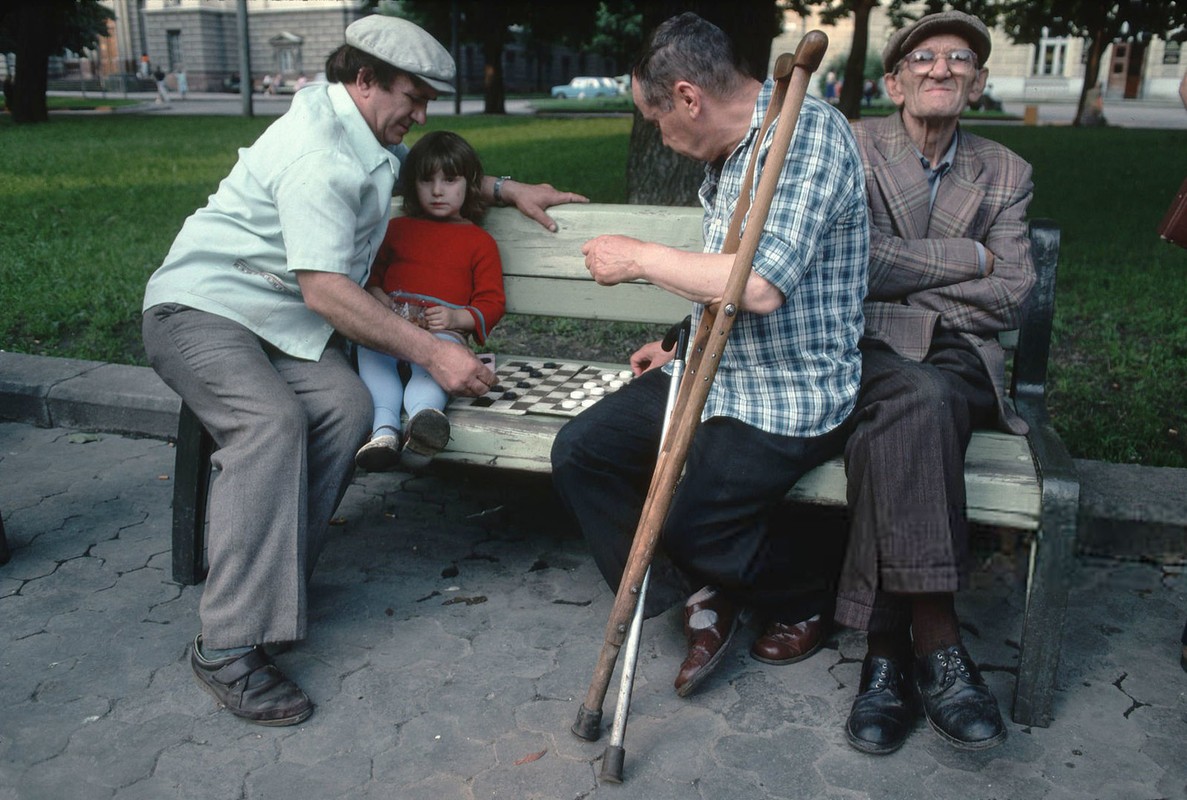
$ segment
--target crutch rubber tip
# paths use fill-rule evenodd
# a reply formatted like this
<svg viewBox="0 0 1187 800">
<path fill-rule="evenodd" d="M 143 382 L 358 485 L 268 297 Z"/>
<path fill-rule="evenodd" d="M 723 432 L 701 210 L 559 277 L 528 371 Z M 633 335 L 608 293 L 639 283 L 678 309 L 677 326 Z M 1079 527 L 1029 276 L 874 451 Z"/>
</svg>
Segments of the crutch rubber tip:
<svg viewBox="0 0 1187 800">
<path fill-rule="evenodd" d="M 571 728 L 573 734 L 587 741 L 595 741 L 600 737 L 601 731 L 602 709 L 594 710 L 587 709 L 582 703 L 575 722 Z"/>
<path fill-rule="evenodd" d="M 618 784 L 623 783 L 623 767 L 625 755 L 625 749 L 620 746 L 609 745 L 605 748 L 600 776 L 600 781 Z"/>
</svg>

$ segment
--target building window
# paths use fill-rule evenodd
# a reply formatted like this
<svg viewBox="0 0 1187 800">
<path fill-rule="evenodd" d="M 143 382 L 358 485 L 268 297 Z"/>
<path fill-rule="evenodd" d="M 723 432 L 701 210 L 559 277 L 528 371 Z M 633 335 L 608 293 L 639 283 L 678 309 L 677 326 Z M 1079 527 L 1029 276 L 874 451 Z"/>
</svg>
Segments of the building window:
<svg viewBox="0 0 1187 800">
<path fill-rule="evenodd" d="M 289 32 L 283 32 L 268 41 L 273 48 L 275 63 L 279 72 L 290 76 L 298 74 L 303 70 L 302 53 L 303 37 Z"/>
<path fill-rule="evenodd" d="M 175 70 L 183 63 L 181 48 L 181 30 L 167 30 L 167 52 L 170 72 Z"/>
<path fill-rule="evenodd" d="M 1047 37 L 1048 30 L 1044 27 L 1042 36 L 1036 50 L 1036 59 L 1033 69 L 1033 74 L 1040 76 L 1064 76 L 1069 41 L 1067 37 L 1058 38 Z"/>
<path fill-rule="evenodd" d="M 1176 65 L 1180 63 L 1181 43 L 1176 41 L 1168 41 L 1165 46 L 1162 63 L 1172 65 Z"/>
</svg>

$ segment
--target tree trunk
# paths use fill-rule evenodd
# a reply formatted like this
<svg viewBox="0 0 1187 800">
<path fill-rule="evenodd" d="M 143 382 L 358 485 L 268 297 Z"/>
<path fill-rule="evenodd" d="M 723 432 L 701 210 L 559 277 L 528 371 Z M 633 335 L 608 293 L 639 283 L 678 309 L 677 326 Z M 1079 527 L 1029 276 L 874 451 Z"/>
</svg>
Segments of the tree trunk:
<svg viewBox="0 0 1187 800">
<path fill-rule="evenodd" d="M 698 188 L 704 176 L 704 165 L 680 155 L 663 145 L 659 131 L 652 125 L 643 121 L 641 115 L 636 110 L 630 138 L 627 168 L 627 185 L 628 203 L 639 204 L 690 206 L 699 205 Z"/>
<path fill-rule="evenodd" d="M 31 3 L 19 3 L 12 11 L 16 61 L 13 88 L 15 96 L 9 103 L 14 123 L 29 123 L 44 122 L 49 119 L 46 99 L 48 62 L 52 37 L 51 16 L 46 9 Z"/>
<path fill-rule="evenodd" d="M 1104 29 L 1097 29 L 1092 35 L 1088 58 L 1085 67 L 1085 75 L 1082 85 L 1076 112 L 1072 124 L 1077 127 L 1081 125 L 1081 119 L 1086 109 L 1087 92 L 1098 83 L 1101 59 L 1105 45 L 1105 33 Z"/>
<path fill-rule="evenodd" d="M 505 102 L 505 88 L 501 57 L 503 49 L 500 32 L 498 41 L 487 40 L 483 45 L 484 55 L 484 113 L 502 115 L 506 113 Z"/>
<path fill-rule="evenodd" d="M 871 9 L 878 0 L 856 0 L 853 11 L 854 27 L 851 48 L 844 74 L 843 83 L 838 106 L 848 119 L 853 120 L 859 119 L 863 89 L 865 64 L 868 50 L 869 20 Z"/>
</svg>

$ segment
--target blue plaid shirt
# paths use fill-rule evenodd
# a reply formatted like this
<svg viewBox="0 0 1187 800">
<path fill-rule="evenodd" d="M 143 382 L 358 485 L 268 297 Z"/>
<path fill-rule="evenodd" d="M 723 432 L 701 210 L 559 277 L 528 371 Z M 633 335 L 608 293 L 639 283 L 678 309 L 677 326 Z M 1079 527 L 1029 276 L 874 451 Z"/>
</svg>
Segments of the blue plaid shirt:
<svg viewBox="0 0 1187 800">
<path fill-rule="evenodd" d="M 785 297 L 784 305 L 769 315 L 741 312 L 734 324 L 702 417 L 728 416 L 773 434 L 802 437 L 819 436 L 837 427 L 852 411 L 859 386 L 861 359 L 857 344 L 863 329 L 862 301 L 866 293 L 869 241 L 867 205 L 863 166 L 848 123 L 838 111 L 815 98 L 806 96 L 753 264 L 753 270 L 777 287 Z M 704 215 L 705 252 L 720 252 L 774 84 L 768 79 L 759 94 L 749 133 L 719 168 L 709 164 L 699 193 Z M 773 138 L 774 125 L 761 145 L 758 166 L 760 174 Z M 694 331 L 699 326 L 704 306 L 694 306 Z"/>
</svg>

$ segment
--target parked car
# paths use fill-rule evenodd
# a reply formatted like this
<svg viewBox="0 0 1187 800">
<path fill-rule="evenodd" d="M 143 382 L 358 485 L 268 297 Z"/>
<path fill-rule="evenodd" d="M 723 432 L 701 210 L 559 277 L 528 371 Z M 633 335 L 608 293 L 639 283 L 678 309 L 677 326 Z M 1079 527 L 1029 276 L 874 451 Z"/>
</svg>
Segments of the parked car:
<svg viewBox="0 0 1187 800">
<path fill-rule="evenodd" d="M 616 82 L 611 78 L 587 77 L 574 77 L 568 84 L 553 86 L 550 93 L 553 99 L 583 99 L 593 97 L 609 97 L 618 95 L 618 88 Z"/>
</svg>

